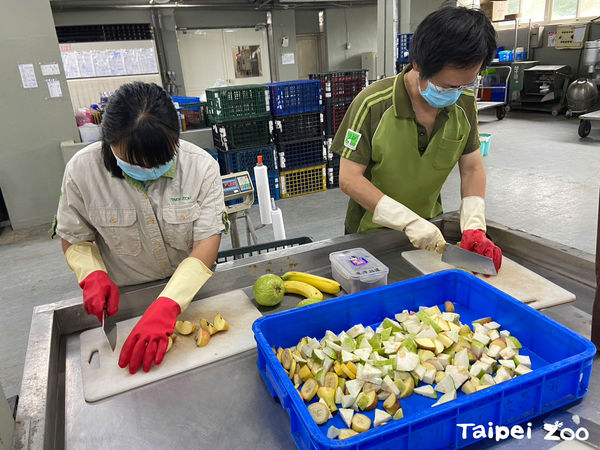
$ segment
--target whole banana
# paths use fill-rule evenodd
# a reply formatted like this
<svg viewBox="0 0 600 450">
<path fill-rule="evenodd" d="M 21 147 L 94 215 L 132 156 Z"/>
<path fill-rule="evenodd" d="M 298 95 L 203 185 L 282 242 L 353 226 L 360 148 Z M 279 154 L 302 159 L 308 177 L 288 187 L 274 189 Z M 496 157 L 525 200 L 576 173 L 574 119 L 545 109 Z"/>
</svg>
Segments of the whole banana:
<svg viewBox="0 0 600 450">
<path fill-rule="evenodd" d="M 299 272 L 292 272 L 294 271 L 285 273 L 281 278 L 285 281 L 298 281 L 310 284 L 318 289 L 322 292 L 332 294 L 336 294 L 341 290 L 340 284 L 333 280 L 315 275 L 307 273 Z"/>
<path fill-rule="evenodd" d="M 305 298 L 309 298 L 321 300 L 323 299 L 323 293 L 310 284 L 299 281 L 284 281 L 284 285 L 285 293 L 298 294 L 304 296 Z"/>
</svg>

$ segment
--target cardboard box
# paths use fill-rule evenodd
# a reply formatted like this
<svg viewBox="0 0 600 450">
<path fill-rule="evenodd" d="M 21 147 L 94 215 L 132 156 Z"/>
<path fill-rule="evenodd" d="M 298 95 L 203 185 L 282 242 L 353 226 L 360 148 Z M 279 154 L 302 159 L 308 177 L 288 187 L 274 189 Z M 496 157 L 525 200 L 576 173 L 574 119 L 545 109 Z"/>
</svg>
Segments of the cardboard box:
<svg viewBox="0 0 600 450">
<path fill-rule="evenodd" d="M 488 18 L 493 21 L 499 21 L 503 20 L 507 12 L 508 1 L 501 1 L 493 0 L 481 4 L 481 8 L 485 13 Z"/>
</svg>

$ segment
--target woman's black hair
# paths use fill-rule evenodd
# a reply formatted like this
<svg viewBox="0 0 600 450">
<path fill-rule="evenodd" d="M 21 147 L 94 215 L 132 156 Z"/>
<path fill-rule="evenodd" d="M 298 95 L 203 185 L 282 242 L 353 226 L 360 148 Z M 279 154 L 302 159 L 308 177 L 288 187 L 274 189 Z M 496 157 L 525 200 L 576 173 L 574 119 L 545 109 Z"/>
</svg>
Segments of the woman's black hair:
<svg viewBox="0 0 600 450">
<path fill-rule="evenodd" d="M 428 15 L 417 27 L 410 45 L 410 61 L 418 63 L 420 78 L 430 78 L 442 70 L 447 64 L 459 68 L 469 68 L 481 63 L 483 67 L 490 63 L 497 48 L 496 35 L 495 29 L 490 21 L 481 10 L 468 9 L 463 7 L 444 7 Z"/>
<path fill-rule="evenodd" d="M 150 168 L 165 164 L 173 158 L 177 151 L 180 133 L 178 116 L 171 99 L 164 89 L 153 83 L 134 82 L 122 85 L 115 93 L 111 95 L 102 118 L 102 154 L 105 167 L 115 176 L 123 178 L 122 170 L 118 166 L 110 146 L 117 146 L 124 151 L 126 160 L 132 164 Z"/>
</svg>

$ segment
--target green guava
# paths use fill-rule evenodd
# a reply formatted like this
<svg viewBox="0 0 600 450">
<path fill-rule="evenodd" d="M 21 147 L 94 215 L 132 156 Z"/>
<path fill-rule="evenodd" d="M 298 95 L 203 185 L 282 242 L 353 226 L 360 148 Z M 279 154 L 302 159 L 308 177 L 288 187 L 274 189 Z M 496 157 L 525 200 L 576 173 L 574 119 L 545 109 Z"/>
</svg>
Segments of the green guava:
<svg viewBox="0 0 600 450">
<path fill-rule="evenodd" d="M 285 293 L 284 282 L 279 276 L 272 274 L 265 274 L 258 279 L 254 285 L 253 290 L 253 294 L 256 301 L 259 305 L 266 306 L 274 306 L 280 303 Z"/>
</svg>

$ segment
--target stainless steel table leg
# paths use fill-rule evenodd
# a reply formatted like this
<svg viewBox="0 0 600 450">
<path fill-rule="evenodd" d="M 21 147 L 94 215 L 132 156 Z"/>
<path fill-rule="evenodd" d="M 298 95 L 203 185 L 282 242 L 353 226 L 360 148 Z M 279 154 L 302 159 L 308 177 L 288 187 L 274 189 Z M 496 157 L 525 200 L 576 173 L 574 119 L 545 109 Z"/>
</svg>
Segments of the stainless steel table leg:
<svg viewBox="0 0 600 450">
<path fill-rule="evenodd" d="M 597 349 L 600 351 L 600 200 L 599 203 L 599 208 L 598 221 L 597 234 L 596 257 L 596 283 L 597 283 L 595 299 L 593 307 L 592 326 L 591 340 L 595 344 Z"/>
</svg>

